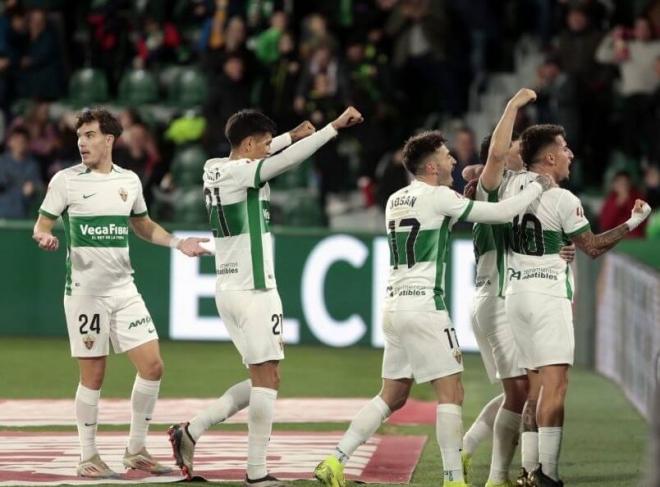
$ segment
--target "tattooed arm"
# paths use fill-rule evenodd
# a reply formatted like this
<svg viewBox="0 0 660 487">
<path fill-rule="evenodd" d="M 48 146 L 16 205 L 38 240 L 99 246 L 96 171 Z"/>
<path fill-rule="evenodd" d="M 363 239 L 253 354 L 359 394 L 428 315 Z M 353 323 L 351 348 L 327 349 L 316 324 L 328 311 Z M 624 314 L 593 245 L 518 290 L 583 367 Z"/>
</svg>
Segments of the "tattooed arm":
<svg viewBox="0 0 660 487">
<path fill-rule="evenodd" d="M 587 231 L 573 237 L 572 240 L 578 248 L 594 259 L 611 249 L 631 231 L 647 218 L 650 213 L 651 209 L 644 201 L 638 199 L 635 203 L 634 207 L 631 213 L 631 218 L 626 222 L 612 229 L 595 236 L 591 231 Z"/>
</svg>

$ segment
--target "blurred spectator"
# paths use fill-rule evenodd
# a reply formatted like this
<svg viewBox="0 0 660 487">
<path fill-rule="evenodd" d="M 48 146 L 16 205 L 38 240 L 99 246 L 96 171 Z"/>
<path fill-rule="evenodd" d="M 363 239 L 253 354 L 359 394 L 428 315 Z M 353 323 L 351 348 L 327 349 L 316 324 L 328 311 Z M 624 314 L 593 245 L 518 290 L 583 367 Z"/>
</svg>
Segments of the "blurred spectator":
<svg viewBox="0 0 660 487">
<path fill-rule="evenodd" d="M 37 162 L 29 153 L 29 131 L 23 127 L 14 127 L 7 137 L 7 150 L 0 157 L 0 218 L 20 219 L 28 217 L 28 207 L 42 189 L 42 183 Z"/>
<path fill-rule="evenodd" d="M 19 96 L 30 98 L 39 98 L 53 100 L 64 95 L 63 55 L 59 47 L 59 42 L 54 30 L 47 24 L 46 13 L 43 9 L 35 9 L 28 12 L 28 28 L 29 42 L 20 61 L 18 92 Z"/>
<path fill-rule="evenodd" d="M 398 73 L 400 88 L 410 97 L 402 107 L 408 109 L 402 118 L 410 121 L 410 129 L 421 124 L 426 113 L 440 111 L 445 107 L 442 102 L 451 102 L 457 98 L 453 88 L 453 75 L 447 62 L 448 48 L 447 43 L 451 35 L 450 26 L 442 2 L 432 2 L 428 0 L 401 0 L 392 12 L 385 29 L 386 33 L 394 39 L 392 64 Z M 419 106 L 428 107 L 420 114 Z"/>
<path fill-rule="evenodd" d="M 20 116 L 15 118 L 10 126 L 10 129 L 17 126 L 21 126 L 28 130 L 30 137 L 29 152 L 39 161 L 42 175 L 46 180 L 47 176 L 47 168 L 53 161 L 54 156 L 61 144 L 60 138 L 56 125 L 50 119 L 50 102 L 35 100 L 30 104 L 24 117 Z"/>
<path fill-rule="evenodd" d="M 601 231 L 609 230 L 627 221 L 634 206 L 635 200 L 644 196 L 633 186 L 632 178 L 629 173 L 625 171 L 619 171 L 613 177 L 610 187 L 610 191 L 606 198 L 600 213 L 600 223 Z M 634 230 L 628 233 L 627 238 L 640 238 L 644 236 L 644 232 L 646 221 Z"/>
<path fill-rule="evenodd" d="M 327 21 L 321 14 L 316 13 L 307 17 L 303 20 L 300 41 L 300 46 L 299 53 L 302 60 L 307 61 L 322 44 L 333 48 L 334 42 L 328 30 Z"/>
<path fill-rule="evenodd" d="M 378 163 L 376 170 L 377 189 L 376 190 L 376 199 L 380 207 L 384 210 L 388 199 L 391 194 L 409 184 L 410 177 L 403 164 L 403 150 L 400 148 L 395 151 L 384 154 Z"/>
<path fill-rule="evenodd" d="M 571 83 L 575 83 L 577 95 L 577 113 L 579 114 L 576 133 L 571 136 L 575 146 L 576 156 L 585 162 L 585 175 L 593 180 L 598 172 L 590 169 L 608 158 L 609 141 L 602 137 L 603 130 L 608 130 L 607 124 L 609 113 L 611 83 L 607 72 L 596 63 L 595 53 L 603 35 L 594 25 L 589 15 L 589 4 L 570 4 L 566 17 L 564 30 L 559 34 L 557 44 L 557 53 L 559 64 L 568 77 Z"/>
<path fill-rule="evenodd" d="M 162 160 L 154 138 L 149 129 L 143 121 L 139 113 L 134 108 L 129 108 L 121 113 L 119 117 L 123 130 L 122 134 L 115 144 L 113 158 L 120 166 L 133 171 L 139 176 L 145 187 L 153 172 L 155 167 Z"/>
<path fill-rule="evenodd" d="M 268 76 L 261 90 L 261 105 L 266 113 L 270 114 L 279 127 L 287 127 L 297 125 L 299 117 L 295 114 L 291 101 L 295 96 L 298 78 L 301 70 L 301 65 L 296 53 L 294 38 L 290 32 L 286 32 L 279 38 L 278 47 L 278 59 L 268 67 Z"/>
<path fill-rule="evenodd" d="M 225 59 L 220 76 L 209 79 L 209 89 L 208 98 L 204 108 L 204 115 L 207 121 L 205 139 L 206 150 L 213 156 L 229 153 L 229 147 L 224 135 L 224 128 L 227 120 L 233 113 L 250 105 L 251 84 L 245 73 L 245 65 L 243 59 L 237 56 L 232 56 Z"/>
<path fill-rule="evenodd" d="M 125 68 L 130 65 L 133 53 L 130 48 L 129 36 L 130 30 L 129 19 L 125 12 L 125 0 L 107 0 L 103 2 L 94 2 L 87 16 L 87 20 L 91 34 L 91 41 L 86 48 L 90 50 L 87 56 L 92 65 L 104 71 L 111 91 L 114 95 L 116 91 Z"/>
<path fill-rule="evenodd" d="M 634 29 L 630 31 L 618 25 L 613 31 L 604 38 L 598 49 L 596 56 L 599 62 L 618 65 L 621 75 L 620 93 L 623 98 L 622 142 L 624 151 L 628 154 L 639 158 L 650 145 L 651 139 L 658 136 L 651 133 L 651 109 L 650 100 L 660 81 L 654 71 L 655 60 L 660 54 L 660 41 L 652 39 L 651 28 L 648 19 L 640 17 L 636 19 Z"/>
<path fill-rule="evenodd" d="M 198 42 L 199 51 L 203 52 L 207 50 L 218 50 L 224 47 L 226 40 L 226 30 L 228 19 L 237 16 L 242 16 L 244 13 L 244 4 L 243 0 L 214 0 L 215 9 L 212 15 L 206 21 L 202 27 Z"/>
<path fill-rule="evenodd" d="M 10 6 L 11 2 L 5 2 L 4 10 L 0 16 L 0 108 L 6 117 L 9 107 L 9 102 L 14 98 L 13 87 L 13 73 L 20 61 L 20 33 L 24 28 L 23 14 L 14 6 Z"/>
<path fill-rule="evenodd" d="M 332 119 L 336 110 L 348 102 L 348 81 L 343 67 L 329 44 L 322 44 L 314 51 L 302 72 L 298 85 L 294 102 L 294 108 L 298 114 L 312 113 L 312 122 L 316 124 L 327 118 Z M 328 115 L 324 110 L 332 110 L 334 114 Z"/>
<path fill-rule="evenodd" d="M 257 35 L 255 41 L 255 51 L 257 59 L 262 63 L 266 65 L 270 65 L 276 62 L 279 57 L 279 42 L 287 27 L 287 15 L 283 12 L 275 12 L 271 18 L 270 28 Z"/>
<path fill-rule="evenodd" d="M 461 175 L 462 171 L 466 166 L 480 163 L 476 140 L 474 132 L 468 127 L 461 127 L 455 133 L 453 142 L 451 152 L 457 162 L 452 172 L 453 182 L 452 186 L 454 190 L 462 194 L 465 183 Z"/>
<path fill-rule="evenodd" d="M 537 99 L 534 105 L 537 110 L 537 123 L 543 124 L 547 123 L 561 125 L 565 128 L 570 145 L 575 145 L 575 139 L 579 139 L 579 115 L 577 111 L 578 99 L 577 88 L 575 80 L 562 71 L 557 60 L 551 57 L 545 60 L 543 64 L 537 69 L 537 83 L 535 87 L 537 94 Z"/>
<path fill-rule="evenodd" d="M 184 61 L 187 55 L 182 49 L 182 42 L 180 34 L 175 25 L 171 22 L 165 22 L 161 23 L 153 17 L 146 17 L 142 23 L 142 29 L 137 33 L 135 41 L 136 58 L 133 64 L 134 69 L 142 69 L 146 67 L 152 67 L 164 64 Z"/>
<path fill-rule="evenodd" d="M 71 166 L 80 162 L 80 156 L 77 144 L 77 140 L 76 127 L 77 117 L 75 112 L 68 112 L 61 117 L 57 122 L 57 131 L 59 135 L 60 143 L 56 151 L 53 156 L 53 162 L 48 166 L 45 180 L 48 181 L 54 174 L 60 170 Z"/>
<path fill-rule="evenodd" d="M 646 168 L 644 175 L 644 198 L 654 210 L 660 207 L 660 167 L 657 165 L 651 165 Z"/>
<path fill-rule="evenodd" d="M 245 77 L 252 80 L 257 72 L 255 55 L 246 47 L 246 28 L 245 23 L 241 17 L 236 16 L 230 19 L 224 32 L 224 38 L 222 46 L 217 48 L 213 48 L 209 47 L 202 55 L 202 65 L 212 85 L 215 79 L 222 76 L 224 64 L 229 57 L 239 57 L 242 61 Z"/>
</svg>

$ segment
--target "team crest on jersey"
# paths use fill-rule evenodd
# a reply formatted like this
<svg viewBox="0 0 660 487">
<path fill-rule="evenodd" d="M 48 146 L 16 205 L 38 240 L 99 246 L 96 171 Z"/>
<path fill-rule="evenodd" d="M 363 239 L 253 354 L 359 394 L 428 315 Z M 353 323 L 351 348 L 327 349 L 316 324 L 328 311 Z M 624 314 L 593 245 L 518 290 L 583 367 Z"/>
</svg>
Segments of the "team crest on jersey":
<svg viewBox="0 0 660 487">
<path fill-rule="evenodd" d="M 462 353 L 460 349 L 454 349 L 452 353 L 453 356 L 457 362 L 457 363 L 461 364 L 462 362 Z"/>
<path fill-rule="evenodd" d="M 128 193 L 123 187 L 119 189 L 119 194 L 123 201 L 126 202 L 128 197 Z"/>
<path fill-rule="evenodd" d="M 91 350 L 94 345 L 95 341 L 95 338 L 88 334 L 83 337 L 82 340 L 85 346 L 88 350 Z"/>
</svg>

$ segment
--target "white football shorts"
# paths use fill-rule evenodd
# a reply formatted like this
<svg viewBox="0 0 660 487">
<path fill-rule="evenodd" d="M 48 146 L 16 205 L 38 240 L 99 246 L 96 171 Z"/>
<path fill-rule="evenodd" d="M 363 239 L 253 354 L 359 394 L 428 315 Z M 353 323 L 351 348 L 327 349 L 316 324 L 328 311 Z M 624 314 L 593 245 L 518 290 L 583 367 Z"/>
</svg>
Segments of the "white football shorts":
<svg viewBox="0 0 660 487">
<path fill-rule="evenodd" d="M 115 353 L 125 352 L 152 340 L 158 339 L 156 328 L 140 294 L 133 295 L 113 296 L 65 295 L 64 300 L 65 313 L 72 357 L 78 357 L 82 358 L 108 356 L 110 341 Z"/>
<path fill-rule="evenodd" d="M 549 295 L 534 293 L 517 293 L 506 297 L 506 311 L 516 344 L 519 356 L 519 366 L 526 368 L 538 368 L 542 366 L 564 364 L 573 365 L 575 345 L 571 303 L 569 299 Z"/>
<path fill-rule="evenodd" d="M 385 310 L 383 314 L 383 327 L 385 342 L 382 369 L 382 377 L 388 379 L 414 378 L 417 383 L 423 383 L 458 373 L 463 371 L 463 358 L 454 327 L 446 311 L 397 311 Z"/>
<path fill-rule="evenodd" d="M 525 369 L 520 367 L 518 354 L 512 331 L 506 315 L 505 299 L 497 296 L 475 296 L 472 318 L 472 325 L 475 336 L 489 380 L 494 383 L 499 380 L 527 375 Z"/>
<path fill-rule="evenodd" d="M 230 290 L 216 291 L 216 304 L 220 315 L 234 344 L 241 356 L 245 365 L 260 364 L 269 361 L 278 361 L 284 359 L 283 324 L 283 317 L 282 304 L 276 288 L 263 290 Z"/>
</svg>

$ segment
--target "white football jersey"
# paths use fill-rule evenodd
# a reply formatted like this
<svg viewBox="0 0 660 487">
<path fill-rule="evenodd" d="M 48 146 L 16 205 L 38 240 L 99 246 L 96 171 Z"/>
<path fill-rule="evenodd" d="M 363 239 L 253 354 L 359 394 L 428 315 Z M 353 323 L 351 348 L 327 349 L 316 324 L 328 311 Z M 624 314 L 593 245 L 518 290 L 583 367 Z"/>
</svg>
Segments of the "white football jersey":
<svg viewBox="0 0 660 487">
<path fill-rule="evenodd" d="M 508 225 L 507 238 L 508 258 L 506 296 L 523 292 L 533 292 L 572 299 L 574 288 L 573 275 L 569 264 L 558 256 L 560 249 L 573 237 L 591 229 L 580 200 L 568 190 L 556 187 L 544 192 L 541 197 L 533 202 Z M 519 193 L 536 177 L 535 173 L 521 171 L 509 180 L 501 195 L 502 199 L 512 197 Z"/>
<path fill-rule="evenodd" d="M 446 186 L 432 186 L 415 179 L 410 185 L 394 193 L 389 197 L 386 208 L 386 225 L 390 250 L 390 271 L 385 304 L 389 310 L 445 310 L 444 279 L 450 232 L 456 221 L 465 219 L 474 203 Z"/>
<path fill-rule="evenodd" d="M 83 163 L 57 172 L 51 180 L 39 212 L 52 220 L 62 216 L 66 238 L 67 250 L 65 295 L 78 295 L 111 296 L 137 293 L 129 257 L 129 217 L 148 215 L 140 180 L 134 172 L 114 165 L 109 173 L 105 174 L 90 170 Z"/>
<path fill-rule="evenodd" d="M 215 238 L 217 290 L 246 290 L 275 288 L 276 284 L 273 259 L 272 239 L 269 227 L 270 215 L 270 192 L 269 185 L 260 181 L 260 168 L 264 160 L 213 158 L 205 163 L 203 176 L 205 201 Z"/>
</svg>

